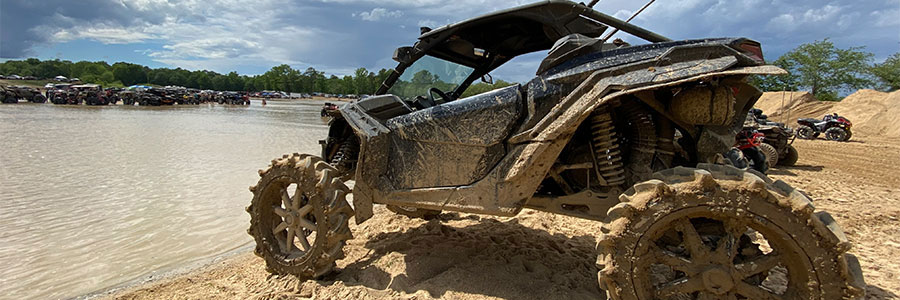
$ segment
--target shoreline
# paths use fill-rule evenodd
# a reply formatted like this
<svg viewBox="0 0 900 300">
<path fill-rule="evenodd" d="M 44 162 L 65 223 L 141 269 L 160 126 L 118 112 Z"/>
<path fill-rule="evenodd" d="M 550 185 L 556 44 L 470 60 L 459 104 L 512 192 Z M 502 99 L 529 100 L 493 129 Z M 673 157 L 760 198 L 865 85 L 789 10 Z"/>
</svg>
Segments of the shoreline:
<svg viewBox="0 0 900 300">
<path fill-rule="evenodd" d="M 83 300 L 96 299 L 111 298 L 119 294 L 148 287 L 182 277 L 192 276 L 194 273 L 203 272 L 216 267 L 217 265 L 229 262 L 249 253 L 252 255 L 252 250 L 255 244 L 251 241 L 240 246 L 222 253 L 208 257 L 199 258 L 180 266 L 155 270 L 149 272 L 131 280 L 106 288 L 72 298 L 71 299 Z"/>
<path fill-rule="evenodd" d="M 354 236 L 344 248 L 345 256 L 336 262 L 335 272 L 318 280 L 301 280 L 289 275 L 272 275 L 265 271 L 265 263 L 248 249 L 213 259 L 182 272 L 155 274 L 150 280 L 132 281 L 127 285 L 94 294 L 97 299 L 187 299 L 210 298 L 239 299 L 453 299 L 476 300 L 499 299 L 595 299 L 603 297 L 596 282 L 596 245 L 601 223 L 526 209 L 514 218 L 447 212 L 432 220 L 412 219 L 391 213 L 381 205 L 377 205 L 374 217 L 359 225 L 352 220 L 350 226 Z M 900 166 L 886 165 L 888 159 L 882 155 L 900 153 L 900 144 L 895 139 L 862 135 L 854 142 L 844 143 L 798 140 L 793 144 L 801 151 L 800 163 L 793 167 L 777 167 L 770 171 L 770 178 L 782 180 L 809 193 L 815 200 L 816 207 L 831 212 L 853 244 L 851 252 L 859 257 L 867 285 L 867 299 L 899 299 L 900 285 L 896 280 L 900 265 L 890 259 L 900 254 L 900 240 L 895 225 L 900 199 L 898 187 Z M 835 158 L 833 150 L 846 154 Z"/>
</svg>

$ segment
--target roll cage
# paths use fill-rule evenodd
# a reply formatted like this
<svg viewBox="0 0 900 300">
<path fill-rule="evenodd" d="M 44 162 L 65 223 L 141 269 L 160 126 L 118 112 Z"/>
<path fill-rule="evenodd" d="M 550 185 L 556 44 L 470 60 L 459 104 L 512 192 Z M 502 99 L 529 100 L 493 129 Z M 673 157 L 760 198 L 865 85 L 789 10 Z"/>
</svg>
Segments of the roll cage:
<svg viewBox="0 0 900 300">
<path fill-rule="evenodd" d="M 423 27 L 417 42 L 412 47 L 400 47 L 394 52 L 393 59 L 399 63 L 374 94 L 379 95 L 386 94 L 407 68 L 425 55 L 431 56 L 473 68 L 473 72 L 453 91 L 448 92 L 448 96 L 454 99 L 458 98 L 474 81 L 519 55 L 550 49 L 558 39 L 571 34 L 579 34 L 595 39 L 612 27 L 653 43 L 671 41 L 668 38 L 602 13 L 580 3 L 560 0 L 547 0 L 492 13 L 435 29 Z"/>
</svg>

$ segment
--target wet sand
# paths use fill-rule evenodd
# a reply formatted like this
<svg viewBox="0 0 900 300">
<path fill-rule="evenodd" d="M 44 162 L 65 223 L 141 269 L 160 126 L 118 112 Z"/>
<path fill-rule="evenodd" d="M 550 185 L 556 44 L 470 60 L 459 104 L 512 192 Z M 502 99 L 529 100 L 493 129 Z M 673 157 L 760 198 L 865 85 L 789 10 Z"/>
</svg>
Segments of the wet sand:
<svg viewBox="0 0 900 300">
<path fill-rule="evenodd" d="M 210 298 L 247 299 L 428 299 L 437 298 L 460 299 L 594 299 L 602 296 L 597 286 L 594 248 L 600 223 L 528 210 L 513 219 L 444 212 L 437 220 L 425 221 L 396 215 L 377 205 L 375 217 L 359 226 L 351 225 L 354 237 L 345 248 L 346 258 L 337 261 L 337 272 L 321 280 L 299 281 L 291 276 L 272 276 L 265 271 L 264 262 L 247 251 L 187 273 L 108 293 L 103 297 L 121 299 L 187 299 Z M 801 153 L 797 166 L 772 169 L 770 177 L 783 180 L 808 192 L 818 207 L 833 213 L 855 246 L 850 252 L 860 258 L 868 286 L 866 299 L 900 299 L 900 237 L 900 166 L 895 162 L 900 155 L 900 142 L 888 138 L 854 136 L 854 141 L 845 143 L 797 140 L 795 145 Z"/>
</svg>

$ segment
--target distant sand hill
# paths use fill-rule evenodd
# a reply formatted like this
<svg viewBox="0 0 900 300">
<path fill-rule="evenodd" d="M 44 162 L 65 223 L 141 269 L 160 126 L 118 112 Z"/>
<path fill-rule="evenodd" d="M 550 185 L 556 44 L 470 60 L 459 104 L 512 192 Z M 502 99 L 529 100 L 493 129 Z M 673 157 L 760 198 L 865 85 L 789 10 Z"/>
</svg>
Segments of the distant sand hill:
<svg viewBox="0 0 900 300">
<path fill-rule="evenodd" d="M 791 126 L 795 126 L 797 118 L 821 118 L 826 114 L 835 112 L 849 119 L 853 124 L 854 134 L 874 136 L 900 137 L 900 91 L 886 93 L 868 89 L 864 89 L 850 95 L 840 102 L 817 101 L 809 92 L 767 92 L 761 96 L 755 107 L 762 109 L 772 120 L 785 123 Z"/>
</svg>

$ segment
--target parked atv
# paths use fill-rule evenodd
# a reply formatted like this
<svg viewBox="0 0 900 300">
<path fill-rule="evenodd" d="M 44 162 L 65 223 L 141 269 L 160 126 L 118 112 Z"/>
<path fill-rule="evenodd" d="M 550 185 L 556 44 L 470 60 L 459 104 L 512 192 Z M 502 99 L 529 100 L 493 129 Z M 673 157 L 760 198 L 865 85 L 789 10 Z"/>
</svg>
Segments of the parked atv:
<svg viewBox="0 0 900 300">
<path fill-rule="evenodd" d="M 777 159 L 777 154 L 768 153 L 762 149 L 768 145 L 764 144 L 765 135 L 759 132 L 753 127 L 746 127 L 737 134 L 735 148 L 741 151 L 744 162 L 732 161 L 733 166 L 743 169 L 750 168 L 757 171 L 762 174 L 766 174 L 769 167 L 774 165 L 769 162 L 770 155 L 776 155 Z"/>
<path fill-rule="evenodd" d="M 762 93 L 746 82 L 749 75 L 783 74 L 784 70 L 764 64 L 760 43 L 741 38 L 674 41 L 571 1 L 545 1 L 486 15 L 434 30 L 424 29 L 414 46 L 397 48 L 393 58 L 399 63 L 373 96 L 343 105 L 331 122 L 321 157 L 297 153 L 276 158 L 260 175 L 247 210 L 251 218 L 249 233 L 256 241 L 255 253 L 265 260 L 267 271 L 310 279 L 330 273 L 352 235 L 347 224 L 352 217 L 360 224 L 373 216 L 373 204 L 433 211 L 451 211 L 512 217 L 527 208 L 604 222 L 597 249 L 600 287 L 613 299 L 833 299 L 862 297 L 866 288 L 857 259 L 846 252 L 851 245 L 830 214 L 816 210 L 807 196 L 783 182 L 725 165 L 724 154 L 732 147 L 746 115 Z M 550 49 L 533 80 L 465 98 L 460 97 L 477 78 L 490 83 L 489 73 L 517 56 Z M 596 39 L 611 27 L 651 43 L 633 46 Z M 343 181 L 355 180 L 352 192 Z M 353 192 L 352 208 L 345 198 Z"/>
<path fill-rule="evenodd" d="M 118 98 L 122 100 L 123 104 L 123 105 L 132 106 L 136 103 L 137 99 L 140 97 L 139 92 L 129 90 L 125 90 L 118 93 Z"/>
<path fill-rule="evenodd" d="M 6 86 L 0 85 L 0 103 L 18 103 L 18 99 L 16 96 L 15 92 L 11 91 Z"/>
<path fill-rule="evenodd" d="M 78 94 L 76 96 L 79 103 L 82 102 L 86 105 L 92 105 L 90 106 L 101 105 L 109 105 L 110 101 L 106 94 L 101 85 L 95 84 L 86 84 L 82 85 L 75 85 L 70 88 Z"/>
<path fill-rule="evenodd" d="M 822 133 L 824 133 L 827 140 L 838 141 L 848 141 L 852 136 L 852 130 L 851 132 L 852 123 L 846 118 L 835 113 L 832 115 L 826 115 L 824 119 L 802 118 L 797 121 L 800 126 L 798 127 L 797 132 L 798 137 L 805 139 L 815 139 Z"/>
<path fill-rule="evenodd" d="M 45 103 L 47 99 L 43 94 L 41 94 L 40 90 L 36 88 L 25 86 L 11 86 L 3 88 L 2 95 L 3 93 L 2 103 L 17 103 L 21 99 L 26 100 L 33 103 Z"/>
<path fill-rule="evenodd" d="M 338 109 L 339 109 L 338 105 L 335 104 L 330 102 L 325 102 L 327 103 L 324 103 L 323 107 L 320 113 L 321 117 L 328 117 L 339 113 Z"/>
<path fill-rule="evenodd" d="M 752 120 L 756 125 L 756 130 L 764 135 L 762 142 L 758 147 L 766 156 L 770 167 L 778 165 L 789 166 L 795 165 L 799 158 L 799 152 L 792 146 L 795 136 L 792 129 L 788 127 L 783 123 L 769 121 L 766 115 L 762 113 L 762 110 L 756 109 L 751 109 L 751 114 L 748 115 L 748 120 Z"/>
</svg>

